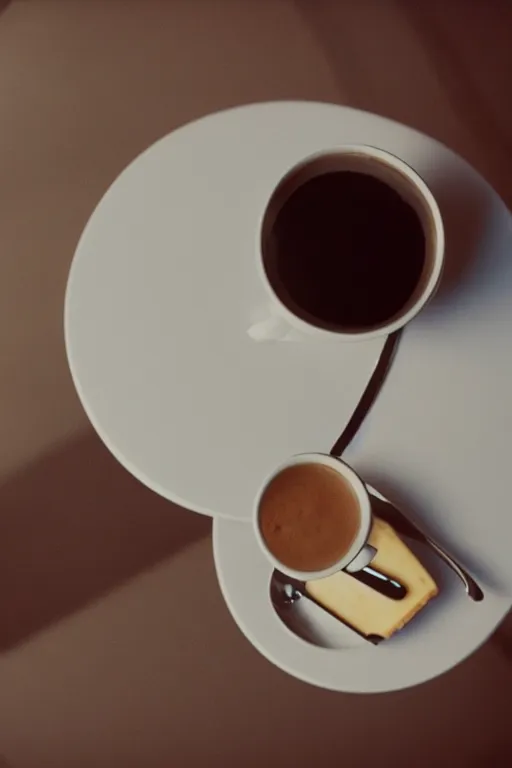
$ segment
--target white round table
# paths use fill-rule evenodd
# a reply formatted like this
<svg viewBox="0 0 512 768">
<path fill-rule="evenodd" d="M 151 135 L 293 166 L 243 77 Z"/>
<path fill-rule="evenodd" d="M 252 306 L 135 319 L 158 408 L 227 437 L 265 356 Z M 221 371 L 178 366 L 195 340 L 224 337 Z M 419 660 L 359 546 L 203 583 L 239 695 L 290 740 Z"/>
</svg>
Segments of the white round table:
<svg viewBox="0 0 512 768">
<path fill-rule="evenodd" d="M 214 550 L 221 587 L 235 619 L 251 641 L 271 660 L 299 678 L 340 691 L 380 691 L 409 686 L 443 672 L 475 649 L 494 629 L 512 604 L 512 516 L 509 511 L 509 438 L 512 434 L 512 358 L 508 339 L 512 330 L 512 226 L 509 212 L 487 183 L 459 157 L 432 139 L 389 120 L 339 106 L 312 103 L 278 102 L 239 108 L 212 115 L 175 131 L 144 152 L 119 176 L 95 210 L 78 245 L 69 278 L 65 312 L 66 343 L 72 375 L 83 404 L 98 433 L 119 461 L 146 485 L 167 498 L 214 517 Z M 277 616 L 269 598 L 270 567 L 257 549 L 249 523 L 255 490 L 272 467 L 290 455 L 305 451 L 328 451 L 352 413 L 382 346 L 382 340 L 349 344 L 315 341 L 255 342 L 246 329 L 266 313 L 266 299 L 257 272 L 259 222 L 277 181 L 305 156 L 348 143 L 375 144 L 402 157 L 426 179 L 440 204 L 447 235 L 446 272 L 437 297 L 406 332 L 384 390 L 347 457 L 369 481 L 406 505 L 481 581 L 486 599 L 476 606 L 449 579 L 435 605 L 395 639 L 379 647 L 318 648 L 293 635 Z"/>
</svg>

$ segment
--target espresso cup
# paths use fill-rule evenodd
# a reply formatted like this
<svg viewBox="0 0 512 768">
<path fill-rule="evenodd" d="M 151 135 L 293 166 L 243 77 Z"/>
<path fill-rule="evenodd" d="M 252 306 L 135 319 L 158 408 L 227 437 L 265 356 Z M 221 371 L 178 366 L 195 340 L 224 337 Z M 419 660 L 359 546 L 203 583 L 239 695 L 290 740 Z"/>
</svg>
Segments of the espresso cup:
<svg viewBox="0 0 512 768">
<path fill-rule="evenodd" d="M 445 247 L 443 221 L 435 198 L 425 182 L 407 163 L 385 150 L 363 145 L 345 145 L 338 149 L 317 154 L 295 165 L 277 184 L 262 215 L 256 266 L 268 301 L 259 314 L 260 319 L 248 328 L 248 335 L 255 340 L 304 340 L 314 338 L 349 341 L 367 339 L 392 333 L 410 322 L 434 295 L 442 272 Z"/>
<path fill-rule="evenodd" d="M 365 484 L 354 470 L 339 458 L 319 453 L 307 453 L 294 456 L 276 469 L 264 482 L 254 502 L 253 521 L 256 538 L 262 551 L 273 566 L 284 574 L 302 581 L 324 578 L 342 570 L 354 572 L 366 567 L 372 560 L 377 550 L 367 543 L 373 523 L 370 499 Z"/>
</svg>

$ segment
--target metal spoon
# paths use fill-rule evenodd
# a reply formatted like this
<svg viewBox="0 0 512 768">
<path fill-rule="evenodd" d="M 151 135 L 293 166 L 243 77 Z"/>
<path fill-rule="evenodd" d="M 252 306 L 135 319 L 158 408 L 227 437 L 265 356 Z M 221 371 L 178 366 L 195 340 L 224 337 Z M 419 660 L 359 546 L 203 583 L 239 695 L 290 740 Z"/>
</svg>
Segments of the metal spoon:
<svg viewBox="0 0 512 768">
<path fill-rule="evenodd" d="M 346 627 L 352 632 L 371 643 L 376 645 L 382 641 L 382 637 L 374 634 L 367 636 L 360 632 L 354 627 L 339 616 L 320 603 L 306 591 L 305 583 L 284 574 L 277 570 L 274 570 L 272 575 L 270 589 L 271 599 L 274 606 L 278 612 L 292 608 L 300 599 L 305 599 L 317 606 L 320 610 L 324 611 Z"/>
<path fill-rule="evenodd" d="M 375 514 L 390 524 L 397 532 L 414 540 L 418 541 L 431 547 L 436 553 L 457 575 L 463 583 L 467 594 L 472 600 L 478 602 L 484 599 L 483 591 L 473 578 L 439 543 L 424 533 L 401 512 L 395 505 L 369 484 L 365 484 L 371 496 Z"/>
<path fill-rule="evenodd" d="M 384 596 L 394 600 L 402 600 L 407 594 L 407 588 L 397 580 L 389 576 L 383 572 L 369 565 L 358 571 L 349 573 L 350 576 L 378 592 Z"/>
</svg>

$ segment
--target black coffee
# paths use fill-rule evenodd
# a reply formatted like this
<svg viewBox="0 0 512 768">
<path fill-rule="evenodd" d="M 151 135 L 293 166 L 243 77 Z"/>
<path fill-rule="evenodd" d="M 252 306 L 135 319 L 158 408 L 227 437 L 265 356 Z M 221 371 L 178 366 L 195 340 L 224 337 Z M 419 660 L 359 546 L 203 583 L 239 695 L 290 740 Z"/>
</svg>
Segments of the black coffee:
<svg viewBox="0 0 512 768">
<path fill-rule="evenodd" d="M 351 330 L 368 329 L 384 324 L 401 311 L 416 289 L 423 269 L 426 255 L 426 241 L 422 224 L 416 212 L 396 191 L 382 181 L 364 173 L 349 171 L 332 171 L 312 178 L 294 190 L 277 213 L 271 232 L 273 243 L 269 263 L 263 242 L 265 268 L 274 288 L 284 303 L 297 314 L 322 327 Z"/>
</svg>

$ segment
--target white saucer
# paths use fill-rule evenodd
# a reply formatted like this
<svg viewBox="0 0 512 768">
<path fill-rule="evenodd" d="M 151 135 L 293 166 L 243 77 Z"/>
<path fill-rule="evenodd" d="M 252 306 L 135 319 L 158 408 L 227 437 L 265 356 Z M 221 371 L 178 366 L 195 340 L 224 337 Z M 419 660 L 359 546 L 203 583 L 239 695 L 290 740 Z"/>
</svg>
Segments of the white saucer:
<svg viewBox="0 0 512 768">
<path fill-rule="evenodd" d="M 411 547 L 434 575 L 441 592 L 406 628 L 376 647 L 357 635 L 303 598 L 298 605 L 280 616 L 271 603 L 269 591 L 272 568 L 260 552 L 252 534 L 250 525 L 216 518 L 214 522 L 214 553 L 221 589 L 232 614 L 245 635 L 264 656 L 287 672 L 307 682 L 326 688 L 345 692 L 372 693 L 395 690 L 421 683 L 446 671 L 469 655 L 484 641 L 510 608 L 510 599 L 484 585 L 485 598 L 477 604 L 468 598 L 459 579 L 421 545 Z"/>
<path fill-rule="evenodd" d="M 260 217 L 275 184 L 289 168 L 311 153 L 348 142 L 372 143 L 399 155 L 424 176 L 439 200 L 447 228 L 447 267 L 444 288 L 407 334 L 407 351 L 399 352 L 399 365 L 414 369 L 392 374 L 383 426 L 373 433 L 377 461 L 393 462 L 406 454 L 410 477 L 433 483 L 441 497 L 459 480 L 461 453 L 468 451 L 469 500 L 483 462 L 483 482 L 497 485 L 481 498 L 493 509 L 502 499 L 501 487 L 512 417 L 508 406 L 512 384 L 508 336 L 512 330 L 512 272 L 510 219 L 498 197 L 468 165 L 437 142 L 389 120 L 339 106 L 310 103 L 280 102 L 238 108 L 210 116 L 172 132 L 137 158 L 112 185 L 90 219 L 77 248 L 68 283 L 65 317 L 66 343 L 71 370 L 80 398 L 95 428 L 119 461 L 145 484 L 167 498 L 202 513 L 247 520 L 256 489 L 274 465 L 296 452 L 329 450 L 354 409 L 382 346 L 382 340 L 359 343 L 257 343 L 245 331 L 267 306 L 256 268 Z M 464 270 L 458 262 L 477 259 L 477 267 Z M 401 438 L 397 454 L 391 445 Z"/>
<path fill-rule="evenodd" d="M 305 343 L 256 343 L 245 331 L 267 308 L 257 269 L 260 218 L 275 185 L 288 169 L 309 154 L 350 141 L 373 143 L 400 154 L 432 181 L 439 177 L 451 155 L 416 132 L 381 118 L 329 104 L 280 102 L 239 108 L 212 115 L 173 132 L 140 155 L 117 179 L 96 208 L 77 247 L 67 288 L 65 322 L 68 358 L 78 393 L 95 428 L 119 461 L 142 482 L 165 497 L 200 512 L 246 520 L 256 488 L 275 463 L 297 452 L 329 449 L 352 412 L 380 351 L 382 340 L 355 344 Z"/>
</svg>

